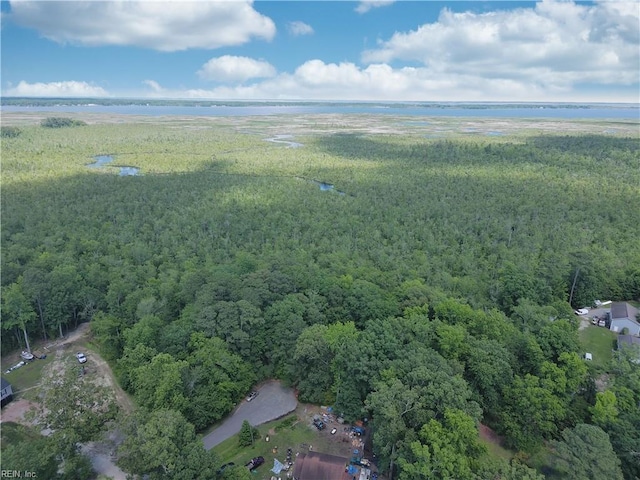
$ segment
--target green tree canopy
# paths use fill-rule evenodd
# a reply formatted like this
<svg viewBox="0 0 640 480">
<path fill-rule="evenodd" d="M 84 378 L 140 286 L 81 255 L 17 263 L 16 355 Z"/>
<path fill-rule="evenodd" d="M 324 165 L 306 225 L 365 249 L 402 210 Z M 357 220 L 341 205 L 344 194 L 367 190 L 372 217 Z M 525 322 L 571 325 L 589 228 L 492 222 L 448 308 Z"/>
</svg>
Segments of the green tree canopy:
<svg viewBox="0 0 640 480">
<path fill-rule="evenodd" d="M 124 470 L 133 474 L 146 476 L 151 480 L 185 479 L 190 480 L 215 480 L 218 462 L 213 452 L 205 451 L 204 446 L 195 433 L 194 427 L 178 412 L 172 410 L 160 409 L 148 414 L 142 410 L 123 421 L 123 429 L 126 435 L 124 442 L 118 447 L 118 463 Z"/>
<path fill-rule="evenodd" d="M 619 480 L 623 478 L 620 468 L 620 462 L 614 452 L 608 435 L 599 426 L 584 424 L 578 424 L 572 429 L 565 429 L 562 433 L 562 440 L 553 442 L 558 467 L 563 473 L 565 479 L 572 480 L 605 479 Z"/>
</svg>

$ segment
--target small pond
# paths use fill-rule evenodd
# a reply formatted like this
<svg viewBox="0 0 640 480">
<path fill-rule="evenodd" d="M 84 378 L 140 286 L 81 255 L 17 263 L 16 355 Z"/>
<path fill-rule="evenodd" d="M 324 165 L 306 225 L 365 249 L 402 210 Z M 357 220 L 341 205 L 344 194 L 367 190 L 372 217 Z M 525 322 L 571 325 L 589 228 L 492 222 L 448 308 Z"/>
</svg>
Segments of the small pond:
<svg viewBox="0 0 640 480">
<path fill-rule="evenodd" d="M 113 155 L 96 155 L 93 163 L 86 165 L 90 168 L 100 168 L 104 167 L 113 162 Z M 119 176 L 135 176 L 139 175 L 139 168 L 132 166 L 119 166 Z"/>
<path fill-rule="evenodd" d="M 323 191 L 334 191 L 340 195 L 345 195 L 345 192 L 341 191 L 335 189 L 334 185 L 324 182 L 315 180 L 311 180 L 311 182 L 319 186 L 320 190 Z"/>
</svg>

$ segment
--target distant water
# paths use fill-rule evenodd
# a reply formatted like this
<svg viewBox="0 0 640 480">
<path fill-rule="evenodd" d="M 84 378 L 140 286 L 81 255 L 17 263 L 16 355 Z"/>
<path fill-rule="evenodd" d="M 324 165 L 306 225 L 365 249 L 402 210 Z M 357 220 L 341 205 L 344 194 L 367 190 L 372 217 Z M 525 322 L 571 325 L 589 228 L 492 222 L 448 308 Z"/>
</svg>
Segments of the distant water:
<svg viewBox="0 0 640 480">
<path fill-rule="evenodd" d="M 367 104 L 363 105 L 351 104 L 318 104 L 308 105 L 259 105 L 254 104 L 246 105 L 183 106 L 139 105 L 64 105 L 27 107 L 23 106 L 2 105 L 2 112 L 90 113 L 159 116 L 245 116 L 319 114 L 357 114 L 410 116 L 421 117 L 454 117 L 521 118 L 586 119 L 625 119 L 640 120 L 640 110 L 638 106 L 584 105 L 572 105 L 562 104 L 557 106 L 521 105 L 515 106 L 479 105 L 458 107 L 450 104 L 442 107 L 413 105 L 395 106 L 391 104 Z"/>
<path fill-rule="evenodd" d="M 97 155 L 94 162 L 87 165 L 90 168 L 101 168 L 113 162 L 113 155 Z M 119 166 L 119 176 L 135 176 L 139 175 L 139 168 L 130 166 Z"/>
</svg>

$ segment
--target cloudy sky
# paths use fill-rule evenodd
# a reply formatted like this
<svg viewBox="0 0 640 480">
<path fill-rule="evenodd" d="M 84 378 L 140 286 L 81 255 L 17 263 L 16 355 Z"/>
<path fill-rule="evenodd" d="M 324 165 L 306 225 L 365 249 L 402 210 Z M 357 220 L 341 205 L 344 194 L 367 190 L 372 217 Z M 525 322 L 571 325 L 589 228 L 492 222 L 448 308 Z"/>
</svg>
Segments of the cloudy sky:
<svg viewBox="0 0 640 480">
<path fill-rule="evenodd" d="M 2 69 L 2 96 L 150 97 L 157 98 L 421 101 L 526 101 L 639 102 L 640 76 L 640 2 L 608 0 L 591 2 L 565 1 L 515 2 L 341 1 L 115 1 L 41 1 L 1 1 Z"/>
</svg>

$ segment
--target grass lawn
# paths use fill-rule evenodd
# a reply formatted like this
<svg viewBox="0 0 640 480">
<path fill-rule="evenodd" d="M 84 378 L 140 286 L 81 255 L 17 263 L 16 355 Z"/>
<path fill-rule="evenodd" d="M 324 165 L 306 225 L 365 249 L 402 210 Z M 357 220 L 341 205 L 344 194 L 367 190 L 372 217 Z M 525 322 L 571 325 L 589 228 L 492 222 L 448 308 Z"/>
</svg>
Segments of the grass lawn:
<svg viewBox="0 0 640 480">
<path fill-rule="evenodd" d="M 514 457 L 514 452 L 507 449 L 498 444 L 487 439 L 480 437 L 480 443 L 485 446 L 486 446 L 488 454 L 492 457 L 497 458 L 501 458 L 505 460 L 509 461 Z"/>
<path fill-rule="evenodd" d="M 36 359 L 19 368 L 8 373 L 4 373 L 7 369 L 19 362 L 3 362 L 2 366 L 3 376 L 11 385 L 15 397 L 22 397 L 24 391 L 24 395 L 28 397 L 29 391 L 40 383 L 44 367 L 50 364 L 54 360 L 55 354 L 48 354 L 46 359 Z"/>
<path fill-rule="evenodd" d="M 337 436 L 330 436 L 328 428 L 321 432 L 303 422 L 298 420 L 296 413 L 282 419 L 259 426 L 260 438 L 256 440 L 253 446 L 245 447 L 238 446 L 238 435 L 233 436 L 213 448 L 214 452 L 218 455 L 222 463 L 233 462 L 237 465 L 243 465 L 249 462 L 253 457 L 260 456 L 264 457 L 265 463 L 255 471 L 254 477 L 258 480 L 269 480 L 273 474 L 270 470 L 273 466 L 275 458 L 284 463 L 286 459 L 287 448 L 292 448 L 294 460 L 297 452 L 304 452 L 309 450 L 310 445 L 314 451 L 339 455 L 347 456 L 350 449 L 349 444 L 340 441 L 340 427 Z M 269 443 L 265 440 L 269 435 Z M 276 447 L 278 452 L 273 453 Z"/>
<path fill-rule="evenodd" d="M 615 348 L 616 334 L 605 328 L 591 325 L 579 332 L 579 337 L 584 351 L 582 353 L 588 352 L 592 353 L 594 366 L 605 368 L 610 364 L 612 357 L 612 350 Z"/>
</svg>

